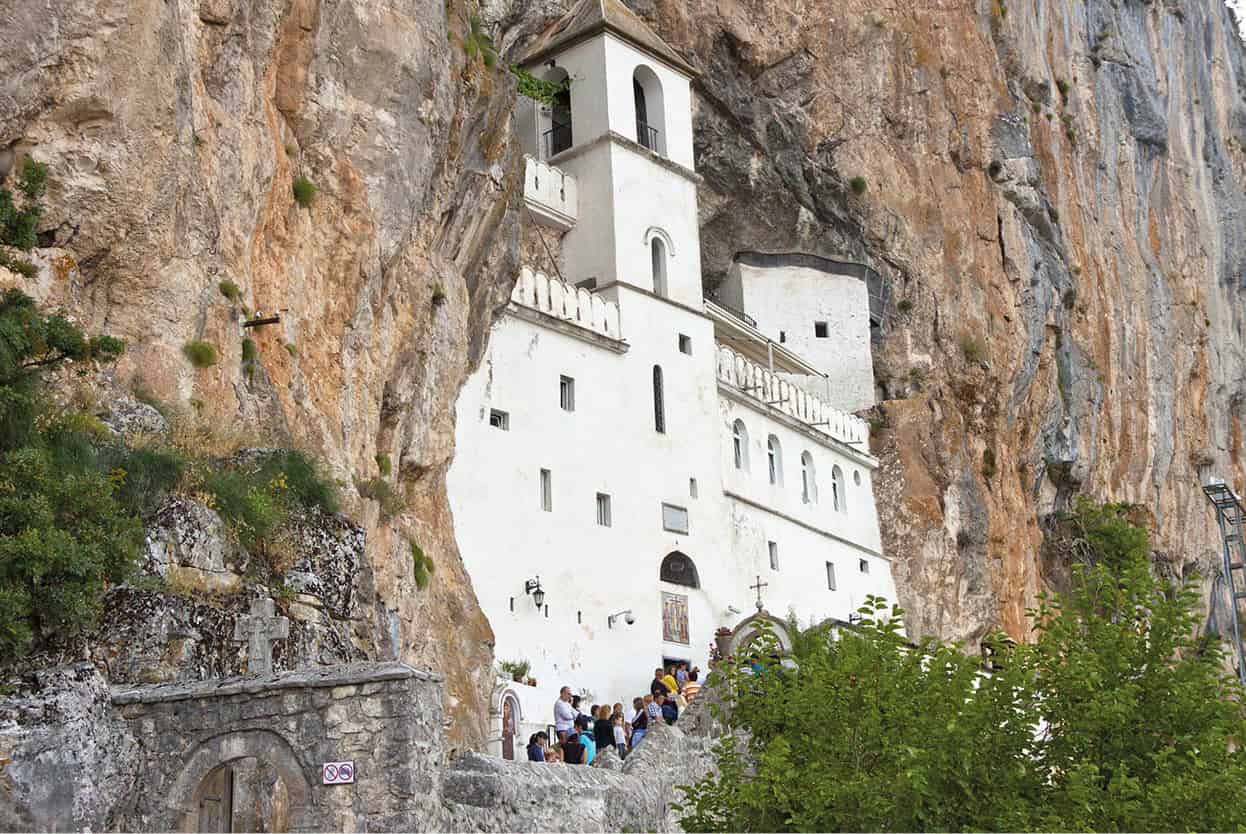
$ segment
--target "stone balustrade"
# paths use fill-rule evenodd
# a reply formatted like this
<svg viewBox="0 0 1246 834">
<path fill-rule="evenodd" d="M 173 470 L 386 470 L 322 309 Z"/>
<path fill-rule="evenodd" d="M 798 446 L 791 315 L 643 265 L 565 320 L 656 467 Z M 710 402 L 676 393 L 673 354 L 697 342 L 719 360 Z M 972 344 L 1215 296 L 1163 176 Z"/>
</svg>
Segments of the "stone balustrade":
<svg viewBox="0 0 1246 834">
<path fill-rule="evenodd" d="M 511 299 L 515 304 L 541 312 L 615 340 L 622 340 L 619 311 L 615 303 L 609 302 L 583 288 L 578 288 L 541 272 L 534 272 L 530 267 L 523 267 L 511 295 Z"/>
<path fill-rule="evenodd" d="M 568 230 L 576 224 L 578 209 L 578 188 L 576 178 L 529 155 L 525 157 L 525 173 L 524 196 L 528 207 L 539 223 L 564 231 Z"/>
<path fill-rule="evenodd" d="M 732 349 L 719 345 L 717 355 L 717 375 L 720 382 L 726 383 L 752 398 L 766 404 L 839 441 L 856 446 L 862 451 L 868 451 L 869 427 L 863 419 L 837 409 L 774 372 L 744 357 Z"/>
</svg>

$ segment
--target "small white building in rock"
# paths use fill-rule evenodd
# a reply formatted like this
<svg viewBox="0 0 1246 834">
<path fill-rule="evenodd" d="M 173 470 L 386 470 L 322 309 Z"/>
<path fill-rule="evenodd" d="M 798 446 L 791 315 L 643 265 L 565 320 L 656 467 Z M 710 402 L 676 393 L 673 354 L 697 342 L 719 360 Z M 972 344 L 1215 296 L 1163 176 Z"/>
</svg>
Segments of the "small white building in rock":
<svg viewBox="0 0 1246 834">
<path fill-rule="evenodd" d="M 655 666 L 681 659 L 705 669 L 716 628 L 734 628 L 763 600 L 768 611 L 795 614 L 802 624 L 847 618 L 871 595 L 896 598 L 889 562 L 881 551 L 867 423 L 832 402 L 858 409 L 871 405 L 869 298 L 862 279 L 785 264 L 746 264 L 735 272 L 736 310 L 703 298 L 691 120 L 690 65 L 616 0 L 584 0 L 529 48 L 521 64 L 540 77 L 571 82 L 553 106 L 530 104 L 519 119 L 529 151 L 525 189 L 530 218 L 561 253 L 556 276 L 523 268 L 478 371 L 468 381 L 457 404 L 457 453 L 448 477 L 457 541 L 480 602 L 494 629 L 498 661 L 528 661 L 535 686 L 499 680 L 495 703 L 499 753 L 520 756 L 528 734 L 552 723 L 552 704 L 563 684 L 599 702 L 625 702 L 646 692 Z M 820 349 L 814 321 L 827 325 L 826 349 Z M 810 334 L 794 334 L 805 318 Z"/>
</svg>

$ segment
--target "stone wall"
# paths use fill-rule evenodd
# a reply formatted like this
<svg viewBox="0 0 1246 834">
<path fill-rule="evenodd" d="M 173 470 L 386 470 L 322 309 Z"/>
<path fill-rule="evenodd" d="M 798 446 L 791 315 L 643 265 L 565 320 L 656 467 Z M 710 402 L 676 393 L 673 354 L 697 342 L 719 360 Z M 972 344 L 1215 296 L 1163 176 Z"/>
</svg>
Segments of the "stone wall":
<svg viewBox="0 0 1246 834">
<path fill-rule="evenodd" d="M 109 827 L 124 830 L 196 830 L 200 784 L 221 764 L 253 758 L 277 770 L 288 796 L 290 830 L 417 830 L 429 820 L 441 761 L 443 721 L 440 680 L 396 662 L 312 668 L 267 679 L 242 679 L 185 686 L 157 686 L 115 692 L 112 697 L 141 751 L 131 762 L 143 783 L 113 815 Z M 346 785 L 322 785 L 321 763 L 354 760 L 357 781 Z"/>
</svg>

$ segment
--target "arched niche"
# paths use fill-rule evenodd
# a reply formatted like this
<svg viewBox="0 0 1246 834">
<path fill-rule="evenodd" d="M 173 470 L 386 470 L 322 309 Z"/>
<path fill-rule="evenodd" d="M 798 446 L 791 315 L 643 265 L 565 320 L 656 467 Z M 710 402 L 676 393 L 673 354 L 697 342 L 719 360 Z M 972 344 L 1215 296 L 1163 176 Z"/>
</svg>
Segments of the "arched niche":
<svg viewBox="0 0 1246 834">
<path fill-rule="evenodd" d="M 664 99 L 661 82 L 653 69 L 642 64 L 637 66 L 633 74 L 633 94 L 636 119 L 636 140 L 642 146 L 664 156 L 666 155 L 666 127 Z"/>
<path fill-rule="evenodd" d="M 673 551 L 663 558 L 660 568 L 660 581 L 692 588 L 700 588 L 699 576 L 693 560 L 685 554 L 679 551 Z"/>
</svg>

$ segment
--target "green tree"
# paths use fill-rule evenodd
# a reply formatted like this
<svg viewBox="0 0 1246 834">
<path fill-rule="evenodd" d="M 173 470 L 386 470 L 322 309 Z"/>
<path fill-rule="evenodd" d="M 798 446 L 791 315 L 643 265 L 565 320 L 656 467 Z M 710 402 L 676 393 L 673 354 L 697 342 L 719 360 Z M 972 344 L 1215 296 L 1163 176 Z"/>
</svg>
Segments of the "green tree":
<svg viewBox="0 0 1246 834">
<path fill-rule="evenodd" d="M 1173 589 L 1149 571 L 1147 536 L 1112 510 L 1090 564 L 1075 567 L 1069 593 L 1043 601 L 1030 614 L 1035 642 L 1011 646 L 1004 639 L 990 674 L 957 646 L 928 640 L 912 647 L 901 636 L 899 611 L 871 598 L 858 629 L 842 629 L 834 640 L 825 630 L 808 631 L 795 641 L 793 669 L 778 665 L 764 640 L 744 659 L 715 673 L 726 704 L 723 716 L 747 741 L 728 739 L 716 751 L 719 772 L 685 788 L 682 825 L 693 831 L 913 830 L 1226 830 L 1246 827 L 1246 804 L 1239 787 L 1246 778 L 1246 753 L 1234 749 L 1246 735 L 1240 686 L 1224 672 L 1222 650 L 1196 638 L 1196 593 L 1191 586 Z"/>
<path fill-rule="evenodd" d="M 46 189 L 47 165 L 36 162 L 27 155 L 18 176 L 18 191 L 22 197 L 19 205 L 10 189 L 0 187 L 0 244 L 10 245 L 28 251 L 37 244 L 38 223 L 43 214 L 43 208 L 40 201 Z"/>
</svg>

